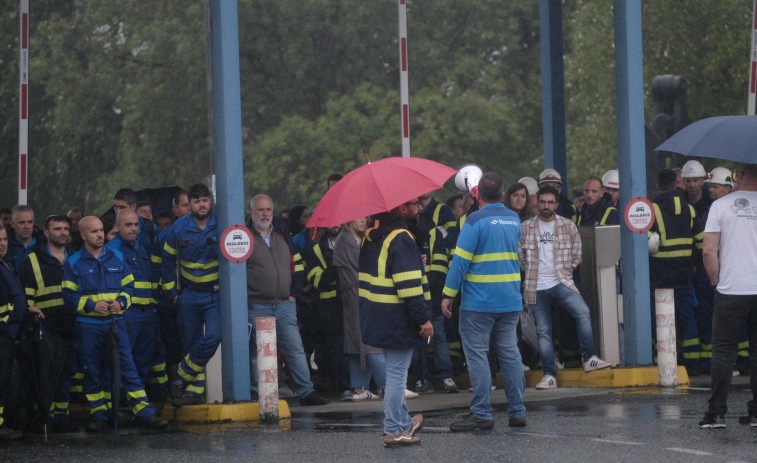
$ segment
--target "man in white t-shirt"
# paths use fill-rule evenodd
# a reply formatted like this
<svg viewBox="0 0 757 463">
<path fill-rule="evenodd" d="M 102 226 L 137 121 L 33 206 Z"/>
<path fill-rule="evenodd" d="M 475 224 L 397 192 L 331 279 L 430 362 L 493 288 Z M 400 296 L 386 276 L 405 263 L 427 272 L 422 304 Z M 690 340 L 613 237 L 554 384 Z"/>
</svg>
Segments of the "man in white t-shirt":
<svg viewBox="0 0 757 463">
<path fill-rule="evenodd" d="M 555 213 L 558 206 L 559 192 L 551 186 L 542 186 L 537 193 L 537 199 L 539 214 L 523 223 L 519 251 L 520 267 L 525 272 L 524 289 L 526 303 L 530 305 L 535 319 L 540 354 L 544 375 L 540 383 L 536 384 L 536 389 L 551 389 L 557 387 L 554 348 L 552 337 L 551 305 L 556 305 L 568 312 L 576 321 L 579 343 L 584 363 L 585 371 L 607 368 L 611 365 L 595 355 L 590 314 L 589 309 L 579 292 L 573 280 L 573 271 L 581 261 L 581 241 L 576 226 L 571 220 L 560 216 Z"/>
<path fill-rule="evenodd" d="M 715 201 L 711 206 L 705 228 L 703 254 L 704 265 L 712 285 L 716 287 L 714 312 L 712 326 L 711 394 L 708 409 L 699 425 L 700 428 L 726 428 L 725 417 L 727 410 L 727 396 L 731 381 L 737 346 L 744 324 L 748 326 L 750 347 L 749 352 L 752 398 L 748 403 L 748 416 L 740 418 L 741 423 L 757 427 L 757 278 L 757 179 L 757 164 L 747 164 L 742 167 L 738 181 L 739 189 Z"/>
</svg>

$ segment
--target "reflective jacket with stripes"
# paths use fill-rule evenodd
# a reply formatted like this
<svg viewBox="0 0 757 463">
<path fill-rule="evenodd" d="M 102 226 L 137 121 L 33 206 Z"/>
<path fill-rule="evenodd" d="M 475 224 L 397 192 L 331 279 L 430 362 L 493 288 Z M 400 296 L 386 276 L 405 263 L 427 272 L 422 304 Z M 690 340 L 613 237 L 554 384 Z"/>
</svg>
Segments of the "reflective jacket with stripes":
<svg viewBox="0 0 757 463">
<path fill-rule="evenodd" d="M 161 267 L 161 284 L 166 296 L 170 299 L 177 295 L 176 279 L 177 268 L 176 263 L 178 258 L 182 290 L 186 289 L 204 292 L 211 291 L 218 283 L 218 238 L 215 212 L 211 212 L 209 221 L 204 228 L 200 229 L 194 220 L 191 213 L 177 220 L 170 228 L 164 243 Z"/>
<path fill-rule="evenodd" d="M 361 249 L 359 264 L 360 325 L 364 344 L 374 347 L 403 349 L 418 347 L 426 344 L 426 339 L 419 337 L 420 326 L 431 319 L 429 288 L 420 251 L 404 220 L 398 215 L 388 212 L 375 216 L 375 226 L 368 230 Z"/>
<path fill-rule="evenodd" d="M 683 284 L 691 281 L 692 267 L 696 263 L 693 255 L 696 250 L 701 250 L 703 239 L 703 224 L 696 217 L 695 210 L 686 200 L 682 191 L 676 189 L 659 195 L 653 200 L 653 206 L 655 213 L 655 221 L 650 232 L 658 232 L 660 236 L 659 248 L 657 253 L 650 255 L 650 280 L 654 287 L 673 284 Z"/>
<path fill-rule="evenodd" d="M 434 226 L 441 227 L 442 235 L 448 248 L 454 247 L 459 231 L 458 224 L 451 209 L 444 204 L 438 203 L 433 197 L 431 200 L 423 209 L 422 214 L 428 221 L 433 222 Z"/>
<path fill-rule="evenodd" d="M 454 297 L 462 290 L 461 310 L 494 313 L 510 312 L 522 309 L 522 298 L 520 292 L 520 268 L 518 260 L 518 246 L 521 234 L 521 223 L 517 215 L 500 203 L 493 203 L 485 206 L 478 211 L 469 215 L 461 231 L 443 292 L 446 297 Z"/>
<path fill-rule="evenodd" d="M 605 193 L 596 204 L 592 205 L 585 204 L 577 216 L 576 225 L 586 227 L 610 225 L 619 225 L 619 210 L 613 206 L 612 199 L 609 194 Z"/>
<path fill-rule="evenodd" d="M 63 265 L 55 256 L 51 255 L 46 245 L 42 244 L 35 249 L 23 262 L 19 271 L 19 275 L 24 286 L 28 305 L 39 308 L 46 317 L 41 321 L 50 332 L 68 337 L 74 334 L 73 330 L 74 312 L 67 308 L 63 299 L 61 285 L 64 273 Z M 67 249 L 66 258 L 70 255 Z"/>
<path fill-rule="evenodd" d="M 151 265 L 149 252 L 136 239 L 131 245 L 119 235 L 118 235 L 105 246 L 115 251 L 120 251 L 129 270 L 134 278 L 134 290 L 131 299 L 132 307 L 141 309 L 154 308 L 156 301 L 153 296 L 154 290 L 157 289 L 157 283 L 151 282 Z"/>
<path fill-rule="evenodd" d="M 16 339 L 22 321 L 27 310 L 26 300 L 23 287 L 20 280 L 13 267 L 0 258 L 0 333 Z"/>
<path fill-rule="evenodd" d="M 320 241 L 314 244 L 307 256 L 306 262 L 307 274 L 307 281 L 318 294 L 318 298 L 315 304 L 322 320 L 329 328 L 333 325 L 341 329 L 343 321 L 342 310 L 338 288 L 337 270 L 333 265 L 333 249 L 329 246 L 328 236 L 324 235 Z"/>
<path fill-rule="evenodd" d="M 95 311 L 95 304 L 100 301 L 115 300 L 121 304 L 120 314 L 131 305 L 131 298 L 134 288 L 134 279 L 120 252 L 103 246 L 100 256 L 96 258 L 88 252 L 86 246 L 70 256 L 64 265 L 64 278 L 62 282 L 62 295 L 67 306 L 77 314 L 77 321 L 96 323 L 110 323 L 110 313 L 101 314 Z"/>
</svg>

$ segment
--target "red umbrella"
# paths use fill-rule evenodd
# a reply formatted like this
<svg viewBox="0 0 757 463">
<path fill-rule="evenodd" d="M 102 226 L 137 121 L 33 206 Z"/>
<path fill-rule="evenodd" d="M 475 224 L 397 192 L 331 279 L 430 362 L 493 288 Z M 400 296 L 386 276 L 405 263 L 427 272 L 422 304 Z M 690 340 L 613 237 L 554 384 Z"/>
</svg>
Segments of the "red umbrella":
<svg viewBox="0 0 757 463">
<path fill-rule="evenodd" d="M 421 195 L 440 188 L 457 170 L 430 160 L 414 157 L 390 157 L 375 162 L 371 162 L 348 173 L 326 193 L 311 216 L 307 228 L 337 226 L 355 219 L 388 211 Z"/>
</svg>

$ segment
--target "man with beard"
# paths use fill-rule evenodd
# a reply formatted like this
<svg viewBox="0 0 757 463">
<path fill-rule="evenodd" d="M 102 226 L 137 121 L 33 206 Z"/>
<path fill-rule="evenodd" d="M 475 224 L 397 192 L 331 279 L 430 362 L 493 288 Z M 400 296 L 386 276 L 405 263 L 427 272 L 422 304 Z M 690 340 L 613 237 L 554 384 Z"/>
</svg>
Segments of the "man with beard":
<svg viewBox="0 0 757 463">
<path fill-rule="evenodd" d="M 289 367 L 295 384 L 295 392 L 300 396 L 300 404 L 304 406 L 324 405 L 329 402 L 328 398 L 318 395 L 314 390 L 298 326 L 295 300 L 301 294 L 305 284 L 304 266 L 301 258 L 293 244 L 284 231 L 274 229 L 272 224 L 273 212 L 273 204 L 270 196 L 259 194 L 251 199 L 249 208 L 250 220 L 248 227 L 252 232 L 254 241 L 253 252 L 246 262 L 247 278 L 248 319 L 253 328 L 250 338 L 251 358 L 251 389 L 257 394 L 257 357 L 254 353 L 256 344 L 255 323 L 257 317 L 276 317 L 277 344 Z"/>
<path fill-rule="evenodd" d="M 68 409 L 70 398 L 71 377 L 77 372 L 76 354 L 73 342 L 75 331 L 75 313 L 67 308 L 62 298 L 63 265 L 69 256 L 69 251 L 66 246 L 70 236 L 71 221 L 67 216 L 53 215 L 46 219 L 44 232 L 48 244 L 40 243 L 34 251 L 22 263 L 19 274 L 27 295 L 28 310 L 40 321 L 43 337 L 48 338 L 62 338 L 62 346 L 67 346 L 69 353 L 60 377 L 52 380 L 56 385 L 55 396 L 50 414 L 52 419 L 53 430 L 64 431 L 76 429 L 70 424 Z"/>
<path fill-rule="evenodd" d="M 408 368 L 411 362 L 414 350 L 427 344 L 434 332 L 431 316 L 430 295 L 423 259 L 414 236 L 410 231 L 408 222 L 416 222 L 422 206 L 416 197 L 388 212 L 374 216 L 374 226 L 366 232 L 364 243 L 360 252 L 359 269 L 360 320 L 363 343 L 370 346 L 383 349 L 386 366 L 386 380 L 384 402 L 384 447 L 421 443 L 415 434 L 423 426 L 423 416 L 418 414 L 411 418 L 407 409 L 405 393 Z"/>
<path fill-rule="evenodd" d="M 583 195 L 585 202 L 581 209 L 577 219 L 577 225 L 588 227 L 610 225 L 619 225 L 619 213 L 616 207 L 614 207 L 612 196 L 608 193 L 604 193 L 602 181 L 596 177 L 590 177 L 584 182 Z"/>
<path fill-rule="evenodd" d="M 17 272 L 20 267 L 22 262 L 36 247 L 38 243 L 44 242 L 44 237 L 34 229 L 34 220 L 35 216 L 32 208 L 26 205 L 17 205 L 12 210 L 12 220 L 11 222 L 12 230 L 9 234 L 9 248 L 8 255 L 5 260 L 13 265 Z"/>
<path fill-rule="evenodd" d="M 204 403 L 205 383 L 204 369 L 221 342 L 220 311 L 218 288 L 218 240 L 216 216 L 212 209 L 211 193 L 205 184 L 196 184 L 191 186 L 187 192 L 192 213 L 176 221 L 169 230 L 163 247 L 161 282 L 166 297 L 181 308 L 181 316 L 179 320 L 184 355 L 178 367 L 177 378 L 181 383 L 178 388 L 184 392 L 172 402 L 174 406 L 194 405 Z M 180 281 L 180 292 L 177 288 L 177 279 Z M 180 265 L 177 277 L 177 259 Z"/>
<path fill-rule="evenodd" d="M 524 222 L 519 247 L 519 257 L 521 269 L 525 272 L 524 290 L 526 303 L 530 304 L 535 318 L 541 362 L 544 373 L 542 380 L 536 385 L 536 389 L 550 389 L 557 388 L 554 347 L 552 340 L 552 324 L 550 306 L 554 304 L 563 309 L 576 320 L 579 343 L 586 371 L 608 368 L 610 364 L 595 356 L 591 322 L 589 309 L 579 292 L 573 280 L 573 271 L 581 262 L 581 241 L 576 226 L 569 220 L 554 213 L 559 203 L 559 192 L 550 186 L 544 186 L 537 192 L 537 200 L 540 208 L 539 215 Z"/>
<path fill-rule="evenodd" d="M 118 334 L 118 347 L 123 388 L 132 411 L 139 422 L 151 429 L 163 429 L 168 423 L 157 416 L 154 408 L 148 403 L 146 394 L 139 379 L 133 359 L 123 312 L 130 306 L 134 279 L 124 261 L 121 253 L 104 247 L 104 230 L 100 219 L 91 216 L 81 219 L 80 229 L 85 246 L 69 258 L 64 265 L 64 277 L 61 285 L 63 298 L 68 308 L 76 312 L 77 349 L 79 361 L 85 371 L 84 392 L 90 405 L 91 421 L 86 429 L 91 432 L 102 432 L 105 428 L 107 419 L 118 420 L 118 412 L 111 409 L 109 389 L 106 385 L 110 376 L 106 366 L 111 346 L 111 324 L 115 322 Z"/>
</svg>

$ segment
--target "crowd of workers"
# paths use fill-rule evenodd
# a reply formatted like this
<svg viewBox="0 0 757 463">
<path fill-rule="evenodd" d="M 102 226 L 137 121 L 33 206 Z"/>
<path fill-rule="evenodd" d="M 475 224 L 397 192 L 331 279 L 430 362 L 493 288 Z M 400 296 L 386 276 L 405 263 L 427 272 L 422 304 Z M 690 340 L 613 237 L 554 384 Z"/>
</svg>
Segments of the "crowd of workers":
<svg viewBox="0 0 757 463">
<path fill-rule="evenodd" d="M 575 194 L 562 194 L 562 177 L 553 169 L 546 169 L 536 178 L 525 177 L 505 188 L 497 174 L 484 173 L 476 189 L 438 203 L 429 192 L 388 212 L 328 229 L 306 229 L 310 209 L 299 205 L 274 214 L 273 199 L 260 193 L 251 198 L 246 220 L 254 239 L 254 251 L 246 263 L 249 323 L 261 316 L 275 316 L 282 372 L 282 392 L 291 384 L 302 405 L 324 405 L 330 400 L 316 391 L 311 375 L 317 372 L 322 387 L 341 392 L 341 400 L 361 401 L 385 399 L 385 446 L 417 443 L 422 416 L 410 417 L 404 401 L 436 388 L 457 393 L 453 375 L 467 367 L 472 387 L 471 415 L 449 427 L 455 432 L 493 427 L 489 393 L 494 390 L 498 358 L 509 406 L 510 426 L 526 426 L 523 371 L 540 365 L 544 376 L 535 389 L 557 388 L 557 369 L 574 360 L 587 371 L 611 367 L 595 354 L 589 310 L 573 277 L 581 259 L 581 241 L 576 228 L 620 224 L 618 170 L 587 179 Z M 218 233 L 210 190 L 200 183 L 173 196 L 173 209 L 153 216 L 151 203 L 138 202 L 136 192 L 124 188 L 114 195 L 112 211 L 102 217 L 86 216 L 79 207 L 45 219 L 42 231 L 36 228 L 33 208 L 22 205 L 0 211 L 0 382 L 0 435 L 13 434 L 6 404 L 19 405 L 24 399 L 18 386 L 22 375 L 14 373 L 14 348 L 27 338 L 63 340 L 66 351 L 50 407 L 27 421 L 32 431 L 49 422 L 55 431 L 73 428 L 67 409 L 73 392 L 82 392 L 92 411 L 87 431 L 98 432 L 119 417 L 112 409 L 116 373 L 135 422 L 154 430 L 167 427 L 158 413 L 166 401 L 177 407 L 205 403 L 205 367 L 221 342 L 218 290 Z M 659 173 L 654 205 L 656 220 L 650 234 L 651 309 L 656 288 L 674 288 L 682 363 L 692 375 L 709 373 L 715 293 L 702 259 L 704 225 L 712 202 L 738 188 L 730 171 L 720 166 L 707 173 L 698 161 L 688 161 L 679 172 L 670 168 Z M 531 350 L 517 338 L 519 314 L 525 303 L 533 313 L 539 346 Z M 745 329 L 738 347 L 737 372 L 747 373 L 749 340 Z M 251 390 L 257 394 L 256 355 L 251 355 Z M 116 338 L 119 370 L 107 352 Z M 336 173 L 327 179 L 329 188 L 342 177 Z M 255 329 L 250 334 L 251 353 L 255 352 Z M 417 380 L 408 386 L 408 370 Z"/>
</svg>

